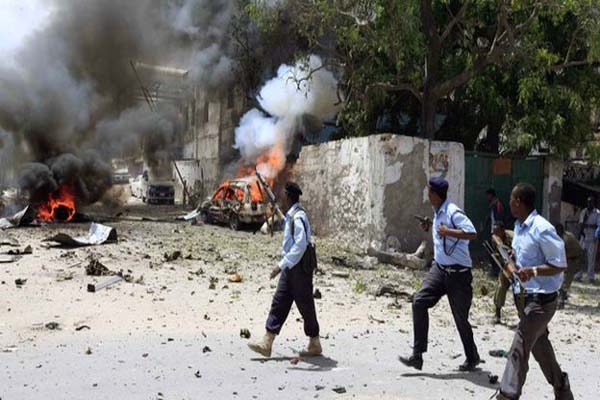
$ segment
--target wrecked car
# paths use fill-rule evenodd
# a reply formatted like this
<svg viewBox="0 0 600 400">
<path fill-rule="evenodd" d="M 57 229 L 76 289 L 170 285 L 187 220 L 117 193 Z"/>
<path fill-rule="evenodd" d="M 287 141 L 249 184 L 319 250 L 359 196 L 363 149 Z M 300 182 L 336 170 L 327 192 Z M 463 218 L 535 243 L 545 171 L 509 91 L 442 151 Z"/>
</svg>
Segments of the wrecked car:
<svg viewBox="0 0 600 400">
<path fill-rule="evenodd" d="M 214 193 L 212 197 L 207 198 L 200 208 L 200 216 L 205 223 L 216 224 L 227 224 L 233 230 L 239 230 L 242 224 L 255 225 L 263 224 L 266 220 L 267 216 L 268 206 L 265 201 L 256 178 L 248 177 L 244 178 L 231 180 L 222 183 Z"/>
<path fill-rule="evenodd" d="M 141 198 L 144 203 L 151 204 L 168 204 L 173 205 L 175 200 L 175 190 L 174 183 L 170 180 L 157 180 L 151 179 L 145 170 L 144 173 L 135 178 L 130 184 L 131 193 L 135 197 Z"/>
</svg>

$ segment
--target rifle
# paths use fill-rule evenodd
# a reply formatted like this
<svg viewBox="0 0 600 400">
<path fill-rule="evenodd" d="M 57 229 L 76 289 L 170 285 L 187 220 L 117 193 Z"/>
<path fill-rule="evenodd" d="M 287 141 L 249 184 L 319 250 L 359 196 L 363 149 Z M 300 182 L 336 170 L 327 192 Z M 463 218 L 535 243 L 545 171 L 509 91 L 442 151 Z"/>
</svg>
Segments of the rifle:
<svg viewBox="0 0 600 400">
<path fill-rule="evenodd" d="M 260 184 L 266 193 L 270 203 L 273 208 L 275 212 L 270 218 L 272 223 L 269 223 L 269 218 L 267 218 L 267 225 L 273 227 L 275 214 L 283 221 L 285 217 L 278 204 L 276 198 L 269 185 L 261 174 L 257 170 L 255 173 L 257 177 Z M 273 234 L 273 228 L 271 228 L 271 234 Z"/>
<path fill-rule="evenodd" d="M 488 241 L 483 242 L 483 246 L 493 260 L 501 269 L 504 274 L 509 280 L 512 285 L 518 284 L 520 288 L 522 293 L 524 293 L 524 287 L 522 282 L 518 275 L 514 272 L 509 271 L 507 267 L 508 264 L 512 264 L 513 262 L 507 250 L 503 246 L 499 246 L 497 249 L 502 259 L 499 261 L 492 246 Z"/>
</svg>

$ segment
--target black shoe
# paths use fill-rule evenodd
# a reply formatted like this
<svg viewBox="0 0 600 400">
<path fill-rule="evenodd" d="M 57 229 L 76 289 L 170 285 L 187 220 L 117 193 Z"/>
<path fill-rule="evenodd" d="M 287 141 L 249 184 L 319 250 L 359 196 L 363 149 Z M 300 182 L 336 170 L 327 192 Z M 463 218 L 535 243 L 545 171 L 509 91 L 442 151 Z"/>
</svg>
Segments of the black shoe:
<svg viewBox="0 0 600 400">
<path fill-rule="evenodd" d="M 421 355 L 413 355 L 409 357 L 408 358 L 400 356 L 399 357 L 399 361 L 403 363 L 405 365 L 409 367 L 412 367 L 418 370 L 422 370 L 423 363 L 423 359 Z"/>
<path fill-rule="evenodd" d="M 462 364 L 459 367 L 459 371 L 466 372 L 471 372 L 475 370 L 477 366 L 477 365 L 481 363 L 481 360 L 478 356 L 475 360 L 471 361 L 466 361 Z"/>
</svg>

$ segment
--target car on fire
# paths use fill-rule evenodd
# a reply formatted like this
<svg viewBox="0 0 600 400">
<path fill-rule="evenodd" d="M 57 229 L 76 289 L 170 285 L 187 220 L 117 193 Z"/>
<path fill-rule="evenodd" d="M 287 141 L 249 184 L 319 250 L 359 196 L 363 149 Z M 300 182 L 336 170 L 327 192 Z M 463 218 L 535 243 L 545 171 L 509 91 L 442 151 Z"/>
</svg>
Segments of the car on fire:
<svg viewBox="0 0 600 400">
<path fill-rule="evenodd" d="M 200 212 L 201 217 L 204 223 L 215 224 L 226 224 L 233 230 L 239 230 L 242 224 L 255 225 L 261 225 L 266 221 L 267 215 L 268 205 L 265 201 L 257 179 L 249 177 L 227 181 L 221 184 L 211 197 L 207 198 L 205 202 L 201 205 Z"/>
</svg>

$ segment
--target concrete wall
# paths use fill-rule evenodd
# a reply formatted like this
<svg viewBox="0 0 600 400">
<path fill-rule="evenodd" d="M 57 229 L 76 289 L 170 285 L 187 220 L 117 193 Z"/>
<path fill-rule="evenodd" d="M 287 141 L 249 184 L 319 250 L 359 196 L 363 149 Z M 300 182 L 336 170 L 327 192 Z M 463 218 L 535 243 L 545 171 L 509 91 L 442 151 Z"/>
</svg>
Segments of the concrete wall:
<svg viewBox="0 0 600 400">
<path fill-rule="evenodd" d="M 460 143 L 432 142 L 418 138 L 385 134 L 338 141 L 303 148 L 291 174 L 303 189 L 303 202 L 311 218 L 316 233 L 325 236 L 335 236 L 347 245 L 365 249 L 373 242 L 384 242 L 391 236 L 398 237 L 404 251 L 414 252 L 421 240 L 431 237 L 418 229 L 414 214 L 431 216 L 432 212 L 427 196 L 426 183 L 430 176 L 443 176 L 450 181 L 449 195 L 458 205 L 464 204 L 464 149 Z"/>
</svg>

